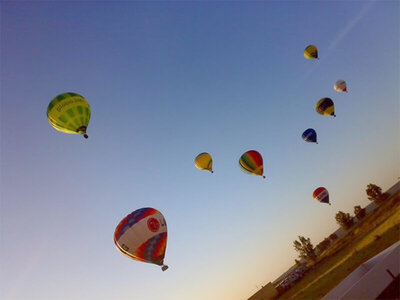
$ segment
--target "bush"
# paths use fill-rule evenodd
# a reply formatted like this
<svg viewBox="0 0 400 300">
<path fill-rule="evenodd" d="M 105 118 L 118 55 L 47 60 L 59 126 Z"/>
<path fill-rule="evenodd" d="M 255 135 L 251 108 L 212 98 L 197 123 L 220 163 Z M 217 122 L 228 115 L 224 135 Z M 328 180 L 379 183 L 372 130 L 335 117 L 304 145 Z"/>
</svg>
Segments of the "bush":
<svg viewBox="0 0 400 300">
<path fill-rule="evenodd" d="M 340 211 L 336 214 L 335 218 L 338 224 L 342 227 L 346 229 L 347 229 L 351 228 L 354 224 L 353 217 L 351 217 L 349 213 L 345 213 L 341 211 Z"/>
</svg>

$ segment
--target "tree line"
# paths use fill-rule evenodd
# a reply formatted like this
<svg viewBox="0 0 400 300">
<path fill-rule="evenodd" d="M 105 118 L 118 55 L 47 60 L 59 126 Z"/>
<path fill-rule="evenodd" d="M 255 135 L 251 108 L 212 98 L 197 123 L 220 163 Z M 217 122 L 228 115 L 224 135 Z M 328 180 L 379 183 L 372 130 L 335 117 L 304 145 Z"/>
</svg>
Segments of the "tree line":
<svg viewBox="0 0 400 300">
<path fill-rule="evenodd" d="M 318 253 L 320 253 L 330 246 L 330 244 L 338 238 L 336 234 L 332 233 L 328 238 L 326 238 L 322 241 L 315 247 L 313 245 L 310 239 L 303 236 L 298 236 L 298 240 L 293 241 L 293 246 L 298 255 L 300 259 L 315 261 L 317 257 Z M 355 223 L 355 219 L 361 220 L 365 217 L 366 213 L 365 208 L 360 208 L 362 206 L 358 205 L 354 207 L 354 216 L 351 216 L 350 213 L 347 213 L 340 211 L 335 215 L 335 219 L 338 224 L 343 228 L 347 230 L 352 227 Z M 387 193 L 382 193 L 382 189 L 378 186 L 374 184 L 368 184 L 366 189 L 366 193 L 369 200 L 374 202 L 380 204 L 389 198 L 391 196 Z M 301 264 L 300 260 L 295 259 L 295 264 L 300 265 Z"/>
</svg>

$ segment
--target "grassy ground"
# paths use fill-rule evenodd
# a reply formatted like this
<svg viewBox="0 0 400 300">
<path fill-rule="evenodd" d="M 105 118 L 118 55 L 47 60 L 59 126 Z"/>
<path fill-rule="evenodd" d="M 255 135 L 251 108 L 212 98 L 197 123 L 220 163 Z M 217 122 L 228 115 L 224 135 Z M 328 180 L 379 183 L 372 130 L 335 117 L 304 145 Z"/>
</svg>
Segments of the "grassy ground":
<svg viewBox="0 0 400 300">
<path fill-rule="evenodd" d="M 372 213 L 364 218 L 364 220 L 355 226 L 348 232 L 346 236 L 336 242 L 320 256 L 316 263 L 308 273 L 294 286 L 278 299 L 320 299 L 355 269 L 361 264 L 396 242 L 400 239 L 400 193 L 398 193 L 384 203 Z"/>
</svg>

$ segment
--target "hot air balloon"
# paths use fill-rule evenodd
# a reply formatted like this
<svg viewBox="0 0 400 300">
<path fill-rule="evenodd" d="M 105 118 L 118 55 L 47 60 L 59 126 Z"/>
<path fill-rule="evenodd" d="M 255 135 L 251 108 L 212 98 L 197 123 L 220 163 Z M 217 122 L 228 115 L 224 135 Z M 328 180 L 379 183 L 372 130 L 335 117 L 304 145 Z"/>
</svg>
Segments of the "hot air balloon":
<svg viewBox="0 0 400 300">
<path fill-rule="evenodd" d="M 209 171 L 212 173 L 213 173 L 212 166 L 212 159 L 211 155 L 205 152 L 204 152 L 202 153 L 201 153 L 196 157 L 194 162 L 197 169 L 198 168 L 200 170 L 204 170 Z"/>
<path fill-rule="evenodd" d="M 264 179 L 263 172 L 263 159 L 260 153 L 254 150 L 251 150 L 246 152 L 241 156 L 239 160 L 239 164 L 242 170 L 249 174 L 262 176 Z"/>
<path fill-rule="evenodd" d="M 338 92 L 347 92 L 347 86 L 345 81 L 343 80 L 339 80 L 335 83 L 334 88 L 334 90 Z"/>
<path fill-rule="evenodd" d="M 162 270 L 164 271 L 169 267 L 163 264 L 167 241 L 167 227 L 166 222 L 162 214 L 156 209 L 147 207 L 136 210 L 124 218 L 118 225 L 115 230 L 114 237 L 114 243 L 119 251 L 130 258 L 138 261 L 150 263 L 162 266 Z"/>
<path fill-rule="evenodd" d="M 318 113 L 325 116 L 332 116 L 336 117 L 335 113 L 334 112 L 334 104 L 331 98 L 321 98 L 317 103 L 315 108 Z"/>
<path fill-rule="evenodd" d="M 322 203 L 326 203 L 330 205 L 331 205 L 329 202 L 329 194 L 326 188 L 322 187 L 318 187 L 313 193 L 313 198 L 318 201 Z"/>
<path fill-rule="evenodd" d="M 302 139 L 307 142 L 314 143 L 318 144 L 317 139 L 317 134 L 315 130 L 311 128 L 310 128 L 306 130 L 305 130 L 302 135 Z"/>
<path fill-rule="evenodd" d="M 318 59 L 318 52 L 317 47 L 313 45 L 310 45 L 306 47 L 304 51 L 304 57 L 307 59 Z"/>
<path fill-rule="evenodd" d="M 49 104 L 47 110 L 47 116 L 48 120 L 52 127 L 59 131 L 66 133 L 73 134 L 82 134 L 85 138 L 89 138 L 86 132 L 90 118 L 91 112 L 89 104 L 84 97 L 78 94 L 69 92 L 61 94 L 54 98 Z"/>
</svg>

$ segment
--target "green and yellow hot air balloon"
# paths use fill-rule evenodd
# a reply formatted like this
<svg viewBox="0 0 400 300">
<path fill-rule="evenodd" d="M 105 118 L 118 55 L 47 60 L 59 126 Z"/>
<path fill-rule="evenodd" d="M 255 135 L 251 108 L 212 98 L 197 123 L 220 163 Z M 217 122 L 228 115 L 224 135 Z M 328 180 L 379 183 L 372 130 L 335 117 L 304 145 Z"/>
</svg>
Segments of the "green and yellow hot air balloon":
<svg viewBox="0 0 400 300">
<path fill-rule="evenodd" d="M 47 110 L 47 118 L 52 127 L 59 131 L 70 134 L 82 134 L 85 138 L 89 138 L 86 132 L 91 114 L 90 106 L 86 99 L 80 95 L 75 93 L 70 92 L 61 94 L 54 98 L 49 104 Z"/>
<path fill-rule="evenodd" d="M 204 170 L 209 171 L 212 173 L 213 173 L 212 166 L 212 158 L 210 154 L 205 152 L 204 152 L 202 153 L 201 153 L 196 157 L 194 162 L 197 169 L 198 168 L 200 170 Z"/>
<path fill-rule="evenodd" d="M 306 47 L 303 54 L 306 59 L 318 59 L 318 52 L 317 47 L 313 45 L 310 45 Z"/>
</svg>

